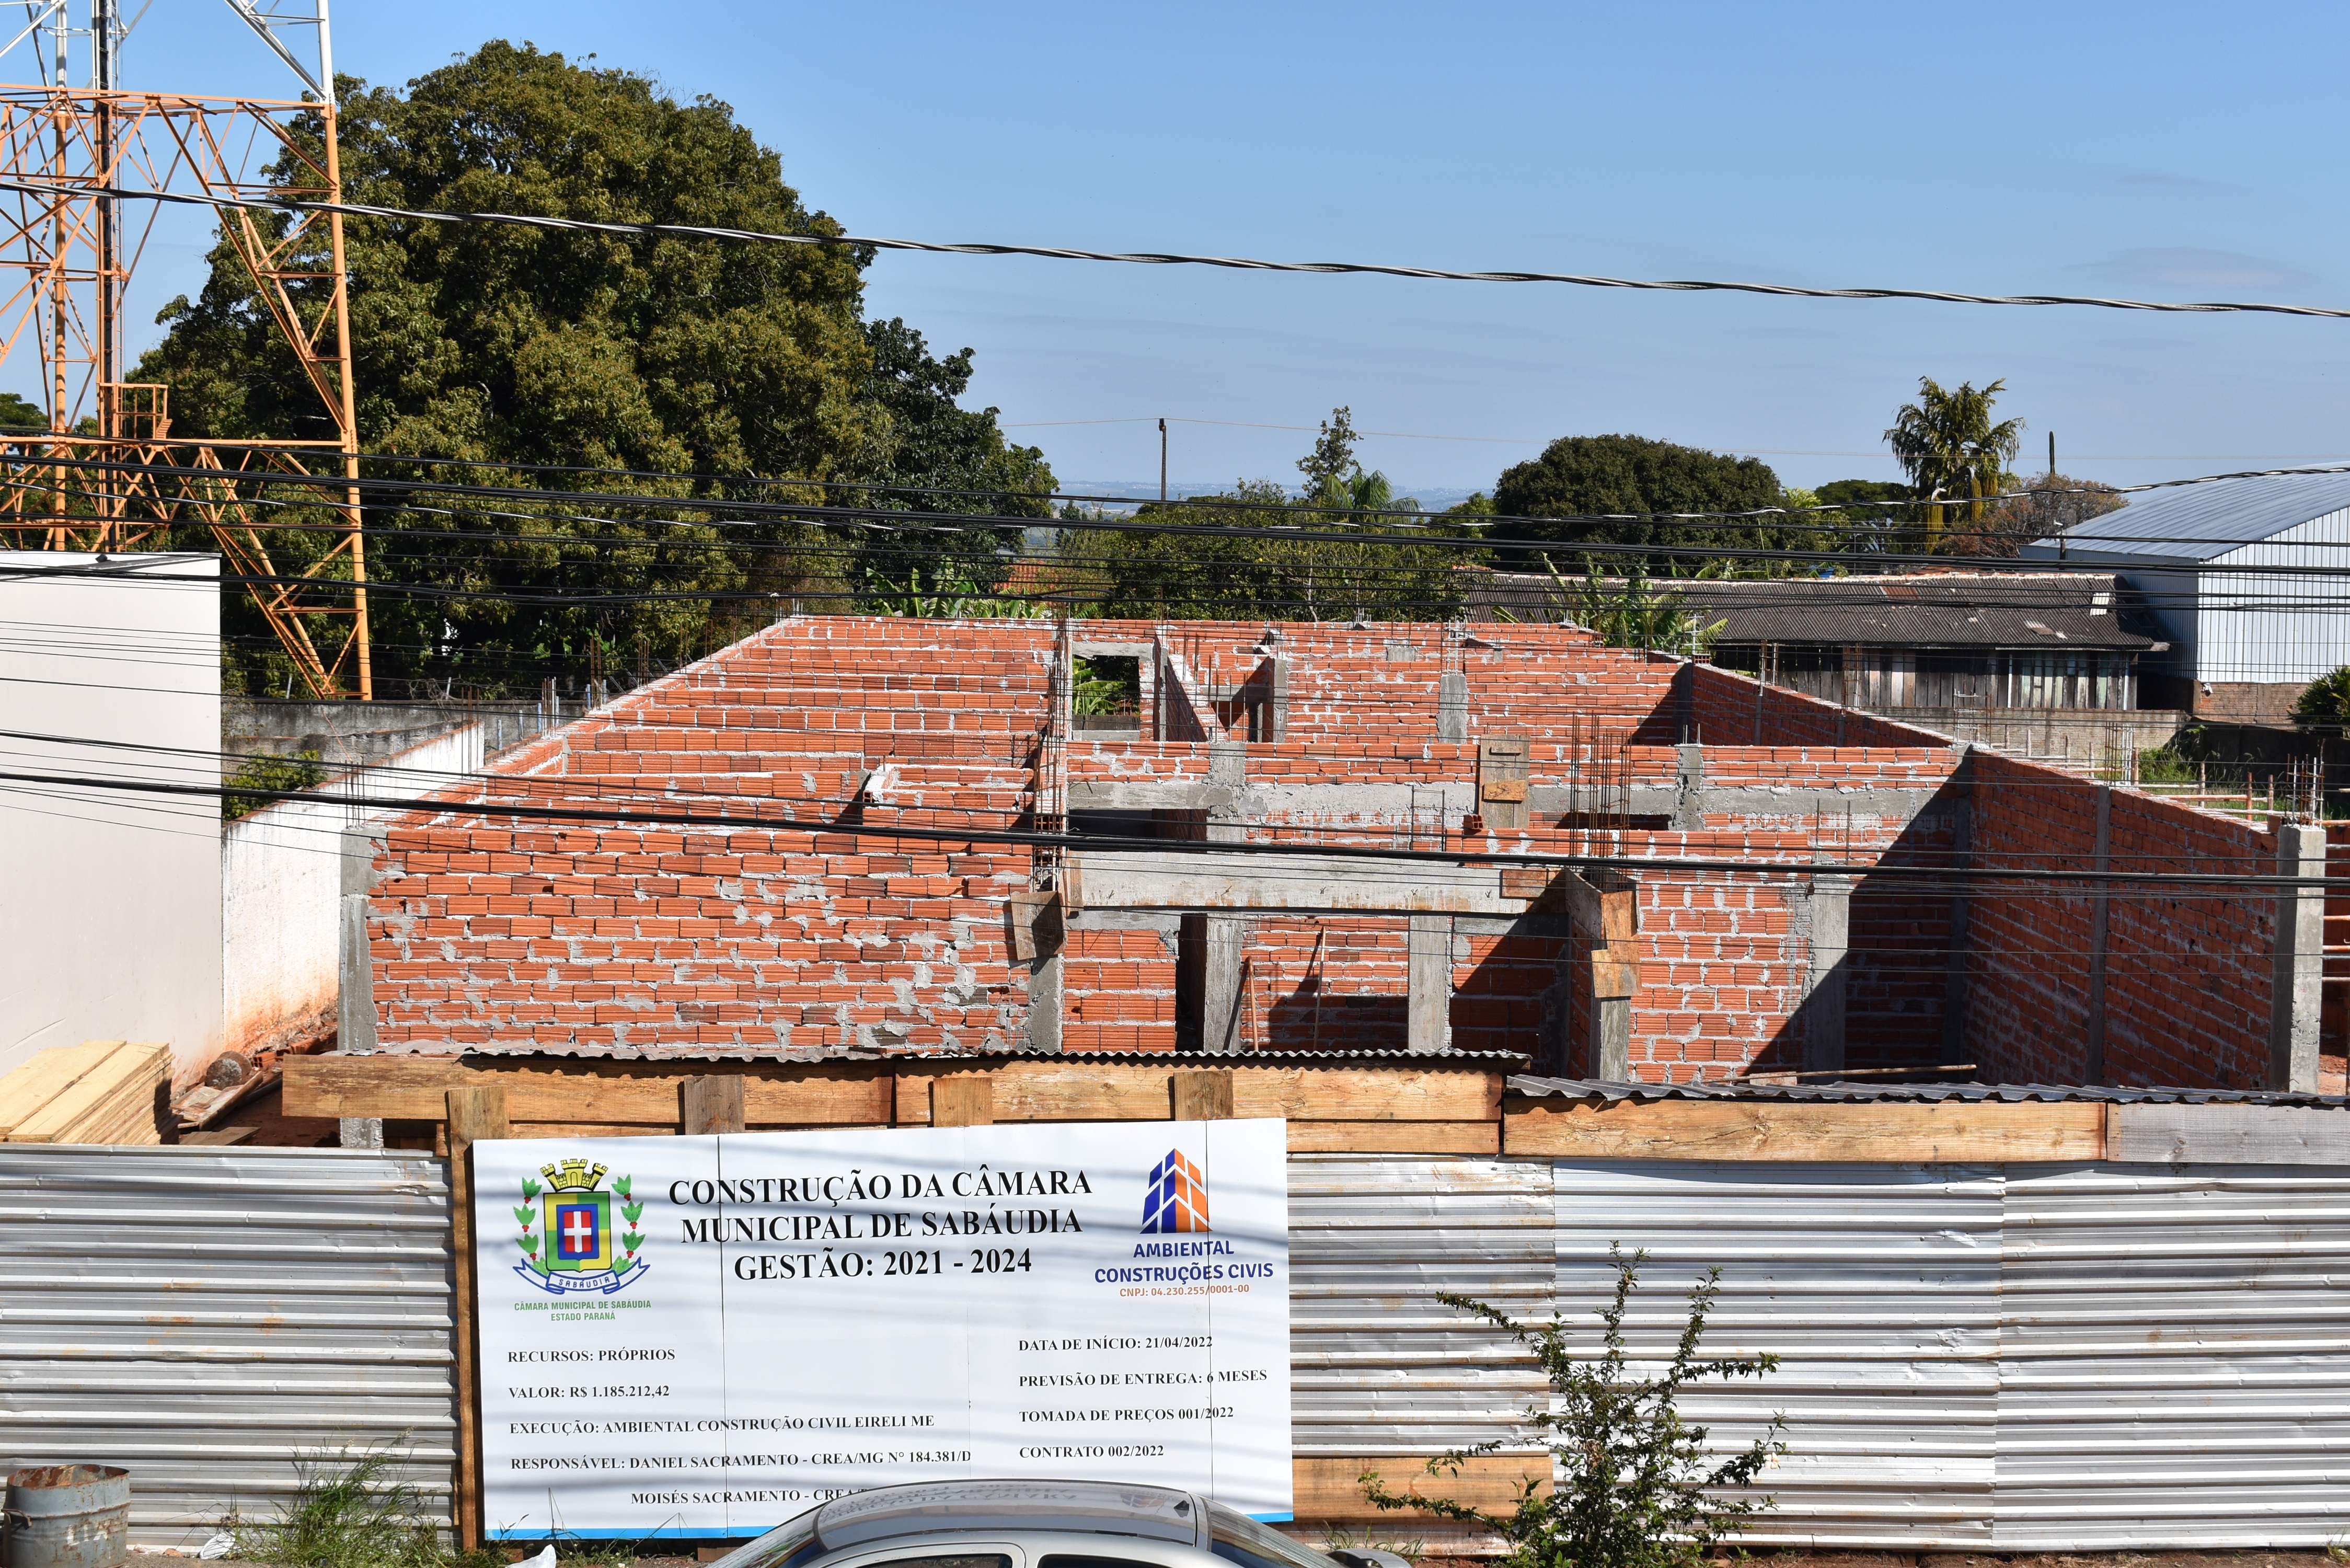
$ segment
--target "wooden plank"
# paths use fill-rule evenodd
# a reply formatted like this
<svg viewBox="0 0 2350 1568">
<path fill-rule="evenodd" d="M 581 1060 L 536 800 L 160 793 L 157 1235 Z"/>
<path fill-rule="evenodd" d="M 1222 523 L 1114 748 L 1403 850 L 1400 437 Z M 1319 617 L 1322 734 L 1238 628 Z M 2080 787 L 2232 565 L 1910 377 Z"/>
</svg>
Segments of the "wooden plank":
<svg viewBox="0 0 2350 1568">
<path fill-rule="evenodd" d="M 2107 1106 L 2107 1159 L 2118 1162 L 2337 1166 L 2350 1163 L 2350 1115 L 2337 1109 L 2233 1105 L 2114 1105 Z"/>
<path fill-rule="evenodd" d="M 702 1075 L 683 1079 L 680 1085 L 681 1132 L 687 1136 L 742 1133 L 745 1128 L 745 1101 L 743 1077 L 738 1074 L 715 1075 Z"/>
<path fill-rule="evenodd" d="M 1232 1118 L 1233 1112 L 1232 1077 L 1229 1071 L 1203 1070 L 1183 1070 L 1170 1074 L 1170 1095 L 1173 1121 L 1200 1121 Z"/>
<path fill-rule="evenodd" d="M 1242 1116 L 1285 1116 L 1293 1120 L 1458 1122 L 1498 1119 L 1504 1079 L 1500 1072 L 1402 1068 L 1278 1068 L 1267 1066 L 1235 1068 L 1235 1115 Z"/>
<path fill-rule="evenodd" d="M 168 1047 L 157 1043 L 130 1043 L 108 1054 L 102 1061 L 13 1128 L 9 1141 L 26 1143 L 59 1143 L 87 1141 L 88 1133 L 119 1119 L 128 1103 L 144 1103 L 151 1100 L 153 1078 L 168 1057 Z"/>
<path fill-rule="evenodd" d="M 502 1084 L 462 1085 L 443 1092 L 450 1167 L 456 1338 L 458 1439 L 455 1481 L 458 1543 L 465 1550 L 478 1549 L 483 1538 L 479 1386 L 480 1382 L 476 1258 L 473 1230 L 473 1143 L 479 1139 L 505 1137 L 508 1128 L 506 1093 Z"/>
<path fill-rule="evenodd" d="M 1059 950 L 1063 944 L 1065 922 L 1058 891 L 1020 890 L 1007 896 L 1006 915 L 1011 958 L 1015 961 L 1030 961 Z"/>
<path fill-rule="evenodd" d="M 285 1065 L 284 1107 L 288 1116 L 441 1120 L 448 1089 L 494 1082 L 504 1085 L 512 1122 L 674 1129 L 680 1125 L 679 1080 L 709 1064 L 696 1062 L 516 1062 L 439 1055 L 290 1056 Z M 1494 1121 L 1500 1116 L 1501 1073 L 1453 1068 L 1237 1065 L 1230 1070 L 1235 1116 L 1344 1121 Z M 931 1121 L 931 1082 L 969 1067 L 902 1059 L 888 1064 L 743 1063 L 745 1124 L 750 1127 L 923 1125 Z M 1171 1116 L 1169 1056 L 1139 1054 L 1134 1063 L 1063 1063 L 1045 1058 L 1010 1061 L 993 1068 L 995 1121 L 1166 1120 Z"/>
<path fill-rule="evenodd" d="M 0 1141 L 12 1137 L 16 1126 L 29 1118 L 126 1045 L 126 1041 L 94 1040 L 73 1045 L 42 1049 L 0 1080 Z"/>
<path fill-rule="evenodd" d="M 1426 1474 L 1427 1454 L 1380 1453 L 1376 1455 L 1298 1457 L 1293 1459 L 1293 1510 L 1297 1521 L 1379 1520 L 1395 1526 L 1432 1517 L 1418 1510 L 1381 1512 L 1365 1501 L 1360 1478 L 1366 1471 L 1378 1473 L 1391 1492 L 1447 1499 L 1501 1514 L 1513 1510 L 1521 1479 L 1530 1477 L 1547 1484 L 1552 1475 L 1547 1455 L 1485 1455 L 1466 1459 L 1458 1476 Z"/>
<path fill-rule="evenodd" d="M 2097 1159 L 2105 1157 L 2105 1108 L 2098 1104 L 2039 1103 L 1833 1104 L 1747 1101 L 1576 1102 L 1513 1099 L 1504 1111 L 1503 1149 L 1513 1156 L 1793 1161 L 1826 1160 L 1893 1163 L 1982 1163 Z"/>
<path fill-rule="evenodd" d="M 991 1075 L 983 1073 L 934 1077 L 931 1080 L 931 1125 L 942 1127 L 992 1125 L 995 1120 L 994 1084 Z"/>
<path fill-rule="evenodd" d="M 1497 1122 L 1363 1122 L 1292 1121 L 1287 1124 L 1287 1147 L 1292 1153 L 1319 1152 L 1402 1153 L 1443 1155 L 1497 1156 L 1501 1151 L 1501 1125 Z"/>
<path fill-rule="evenodd" d="M 390 1119 L 442 1120 L 447 1089 L 494 1081 L 505 1085 L 513 1121 L 636 1124 L 673 1132 L 680 1121 L 679 1078 L 706 1074 L 711 1064 L 700 1062 L 505 1062 L 497 1058 L 385 1054 L 366 1055 L 296 1055 L 285 1060 L 286 1114 L 307 1116 L 379 1116 Z M 889 1083 L 885 1069 L 863 1064 L 820 1064 L 747 1062 L 740 1064 L 748 1124 L 868 1125 L 889 1120 Z"/>
</svg>

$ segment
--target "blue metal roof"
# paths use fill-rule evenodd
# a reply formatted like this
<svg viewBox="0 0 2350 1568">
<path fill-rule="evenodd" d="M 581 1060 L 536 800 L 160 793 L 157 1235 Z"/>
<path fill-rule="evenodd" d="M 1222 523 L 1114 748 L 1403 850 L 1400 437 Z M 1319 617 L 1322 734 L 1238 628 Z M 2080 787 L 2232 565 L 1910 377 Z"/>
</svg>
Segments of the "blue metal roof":
<svg viewBox="0 0 2350 1568">
<path fill-rule="evenodd" d="M 2350 473 L 2233 480 L 2136 494 L 2123 509 L 2082 524 L 2067 536 L 2066 553 L 2074 558 L 2097 560 L 2122 556 L 2199 563 L 2247 545 L 2268 539 L 2306 522 L 2350 507 Z M 2026 545 L 2021 554 L 2030 558 L 2055 558 L 2059 548 L 2052 539 Z"/>
</svg>

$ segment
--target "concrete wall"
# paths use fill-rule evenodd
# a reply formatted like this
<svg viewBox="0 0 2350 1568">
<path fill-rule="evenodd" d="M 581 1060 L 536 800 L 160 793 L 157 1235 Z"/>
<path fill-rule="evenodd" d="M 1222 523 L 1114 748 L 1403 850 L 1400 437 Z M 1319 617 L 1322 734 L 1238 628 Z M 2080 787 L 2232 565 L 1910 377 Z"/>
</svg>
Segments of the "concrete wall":
<svg viewBox="0 0 2350 1568">
<path fill-rule="evenodd" d="M 334 1031 L 338 990 L 339 901 L 344 835 L 388 814 L 349 804 L 357 797 L 413 797 L 449 788 L 458 775 L 478 772 L 483 763 L 484 726 L 475 721 L 371 767 L 348 771 L 323 784 L 314 796 L 273 804 L 223 826 L 219 852 L 223 905 L 224 1046 L 245 1054 L 320 1039 Z"/>
<path fill-rule="evenodd" d="M 222 1037 L 222 898 L 218 805 L 213 798 L 108 794 L 81 786 L 14 784 L 0 791 L 0 1073 L 43 1048 L 101 1037 L 169 1041 L 182 1081 L 218 1054 Z M 20 739 L 5 742 L 11 771 L 216 784 L 220 715 L 218 561 L 211 556 L 156 554 L 101 558 L 58 552 L 0 552 L 0 690 L 10 731 L 186 753 Z"/>
</svg>

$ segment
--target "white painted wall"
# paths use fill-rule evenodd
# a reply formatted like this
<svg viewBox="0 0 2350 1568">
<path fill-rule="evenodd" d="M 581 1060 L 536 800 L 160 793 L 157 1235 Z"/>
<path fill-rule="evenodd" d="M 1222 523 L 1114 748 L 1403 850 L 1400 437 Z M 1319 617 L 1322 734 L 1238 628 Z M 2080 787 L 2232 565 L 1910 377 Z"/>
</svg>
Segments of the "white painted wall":
<svg viewBox="0 0 2350 1568">
<path fill-rule="evenodd" d="M 312 1037 L 333 1026 L 337 999 L 342 846 L 346 831 L 392 814 L 352 805 L 353 798 L 411 798 L 450 786 L 455 774 L 479 773 L 484 763 L 484 727 L 476 722 L 370 767 L 347 773 L 320 784 L 316 796 L 270 805 L 226 826 L 220 837 L 220 874 L 224 902 L 222 957 L 226 1049 L 248 1052 L 296 1036 Z"/>
<path fill-rule="evenodd" d="M 0 781 L 0 1073 L 44 1048 L 99 1037 L 169 1041 L 182 1082 L 217 1055 L 222 1042 L 222 896 L 218 804 L 212 796 L 137 796 L 72 785 Z M 218 562 L 216 556 L 154 554 L 103 557 L 68 553 L 0 551 L 0 772 L 217 784 L 220 701 Z M 78 742 L 112 742 L 182 752 L 121 749 Z"/>
<path fill-rule="evenodd" d="M 2350 661 L 2350 576 L 2301 575 L 2289 571 L 2274 574 L 2207 575 L 2202 578 L 2199 606 L 2198 679 L 2206 681 L 2267 683 L 2306 682 Z M 2216 568 L 2278 567 L 2350 569 L 2350 509 L 2312 519 L 2271 537 L 2215 556 L 2208 565 Z"/>
</svg>

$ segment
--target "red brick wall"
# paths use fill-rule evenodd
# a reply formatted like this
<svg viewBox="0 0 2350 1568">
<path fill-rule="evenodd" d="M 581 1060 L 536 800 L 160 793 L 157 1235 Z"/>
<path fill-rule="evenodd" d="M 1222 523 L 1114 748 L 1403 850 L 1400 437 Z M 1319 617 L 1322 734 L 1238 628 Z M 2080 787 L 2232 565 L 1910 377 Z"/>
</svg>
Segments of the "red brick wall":
<svg viewBox="0 0 2350 1568">
<path fill-rule="evenodd" d="M 2109 901 L 2105 987 L 2106 1079 L 2119 1084 L 2255 1089 L 2264 1082 L 2275 933 L 2274 899 L 2221 888 L 2116 889 Z M 2078 1083 L 2085 1064 L 2093 906 L 2085 883 L 2050 888 L 1978 880 L 1970 912 L 1968 1043 L 1986 1078 L 2007 1082 Z M 2094 865 L 2095 786 L 2043 766 L 1977 751 L 1970 761 L 1975 867 L 2089 868 Z M 2109 811 L 2110 867 L 2265 874 L 2274 869 L 2275 836 L 2246 824 L 2117 788 Z"/>
</svg>

